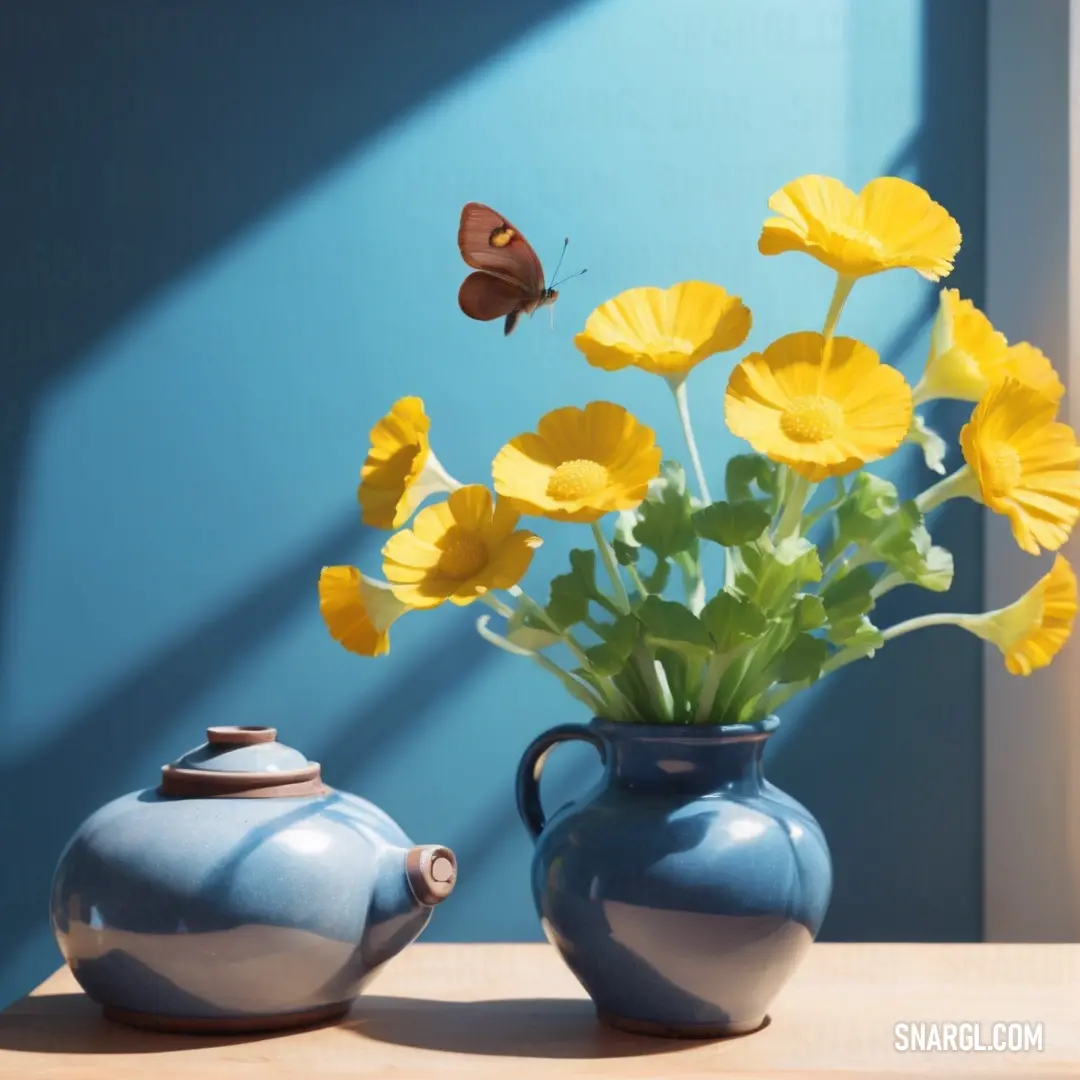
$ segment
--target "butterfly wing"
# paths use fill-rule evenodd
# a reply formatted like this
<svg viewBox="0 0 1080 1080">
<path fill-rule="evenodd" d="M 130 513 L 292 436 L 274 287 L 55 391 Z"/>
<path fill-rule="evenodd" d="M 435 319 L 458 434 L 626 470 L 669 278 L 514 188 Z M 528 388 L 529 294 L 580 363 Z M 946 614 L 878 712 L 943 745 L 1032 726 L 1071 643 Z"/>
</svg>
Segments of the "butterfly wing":
<svg viewBox="0 0 1080 1080">
<path fill-rule="evenodd" d="M 466 277 L 459 290 L 459 305 L 464 313 L 471 318 L 482 321 L 488 321 L 514 313 L 523 307 L 527 299 L 526 295 L 518 284 L 485 271 L 476 271 Z"/>
<path fill-rule="evenodd" d="M 519 286 L 525 298 L 538 301 L 544 293 L 544 276 L 541 263 L 531 246 L 514 226 L 494 210 L 482 204 L 473 202 L 466 204 L 462 211 L 458 235 L 459 250 L 465 262 L 475 270 L 484 271 Z"/>
</svg>

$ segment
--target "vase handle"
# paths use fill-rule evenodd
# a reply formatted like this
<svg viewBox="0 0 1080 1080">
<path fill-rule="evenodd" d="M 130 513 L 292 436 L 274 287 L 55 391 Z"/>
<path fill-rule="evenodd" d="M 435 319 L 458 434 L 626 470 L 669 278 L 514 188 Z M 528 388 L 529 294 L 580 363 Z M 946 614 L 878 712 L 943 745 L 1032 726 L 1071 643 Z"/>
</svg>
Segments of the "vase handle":
<svg viewBox="0 0 1080 1080">
<path fill-rule="evenodd" d="M 568 723 L 551 728 L 536 738 L 525 751 L 518 766 L 516 781 L 516 798 L 519 815 L 534 841 L 538 839 L 547 822 L 541 803 L 539 785 L 544 765 L 550 752 L 560 743 L 572 740 L 589 742 L 596 747 L 602 763 L 606 764 L 607 750 L 604 740 L 586 724 Z"/>
</svg>

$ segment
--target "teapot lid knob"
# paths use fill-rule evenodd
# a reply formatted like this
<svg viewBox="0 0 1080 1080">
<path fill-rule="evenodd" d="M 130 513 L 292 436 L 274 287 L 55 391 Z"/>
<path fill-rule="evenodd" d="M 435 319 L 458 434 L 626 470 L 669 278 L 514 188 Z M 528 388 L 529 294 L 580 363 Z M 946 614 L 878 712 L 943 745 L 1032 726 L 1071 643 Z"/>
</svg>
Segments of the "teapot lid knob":
<svg viewBox="0 0 1080 1080">
<path fill-rule="evenodd" d="M 246 746 L 274 742 L 277 737 L 277 730 L 271 727 L 259 726 L 215 726 L 207 728 L 207 741 L 212 744 L 223 744 L 235 746 Z"/>
</svg>

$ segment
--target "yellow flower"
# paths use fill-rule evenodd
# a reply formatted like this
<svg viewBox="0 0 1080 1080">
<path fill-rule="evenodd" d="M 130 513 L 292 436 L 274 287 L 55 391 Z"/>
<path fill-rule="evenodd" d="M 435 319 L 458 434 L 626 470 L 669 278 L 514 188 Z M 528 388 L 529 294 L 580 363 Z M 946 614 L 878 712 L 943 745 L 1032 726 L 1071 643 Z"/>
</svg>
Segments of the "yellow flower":
<svg viewBox="0 0 1080 1080">
<path fill-rule="evenodd" d="M 447 600 L 457 605 L 468 605 L 490 590 L 511 588 L 523 577 L 541 540 L 527 530 L 514 531 L 520 514 L 504 500 L 494 501 L 486 486 L 469 484 L 452 492 L 446 501 L 420 510 L 411 528 L 395 533 L 383 548 L 384 572 L 398 600 L 414 608 L 433 608 Z"/>
<path fill-rule="evenodd" d="M 967 617 L 963 626 L 996 645 L 1003 653 L 1006 667 L 1010 674 L 1026 676 L 1050 663 L 1069 638 L 1077 611 L 1077 580 L 1073 569 L 1063 557 L 1058 554 L 1050 572 L 1016 602 L 1006 608 L 980 616 Z"/>
<path fill-rule="evenodd" d="M 808 174 L 790 182 L 770 198 L 768 207 L 780 216 L 765 220 L 757 248 L 766 256 L 791 251 L 803 251 L 846 277 L 855 278 L 898 267 L 909 267 L 933 282 L 949 273 L 962 238 L 957 222 L 918 185 L 892 176 L 873 179 L 857 195 L 836 179 Z"/>
<path fill-rule="evenodd" d="M 332 637 L 348 650 L 363 656 L 374 657 L 387 653 L 389 649 L 388 631 L 391 624 L 408 610 L 408 606 L 400 602 L 386 584 L 365 577 L 357 568 L 350 566 L 331 566 L 323 568 L 319 580 L 320 611 Z"/>
<path fill-rule="evenodd" d="M 1060 401 L 1064 394 L 1065 388 L 1051 362 L 1039 349 L 1027 342 L 1021 342 L 1007 348 L 999 376 L 1011 376 L 1041 392 L 1056 402 Z"/>
<path fill-rule="evenodd" d="M 985 315 L 969 299 L 962 299 L 957 289 L 941 290 L 939 306 L 932 333 L 930 356 L 924 373 L 914 392 L 915 403 L 937 398 L 948 398 L 976 402 L 982 399 L 992 384 L 1008 374 L 1041 390 L 1058 401 L 1065 390 L 1050 361 L 1035 347 L 1025 342 L 1009 347 L 1004 335 L 995 329 Z"/>
<path fill-rule="evenodd" d="M 492 464 L 495 490 L 523 512 L 561 521 L 594 522 L 610 511 L 631 509 L 643 502 L 649 482 L 658 476 L 661 454 L 653 432 L 620 406 L 607 402 L 592 402 L 584 410 L 572 407 L 559 408 L 543 416 L 537 426 L 537 433 L 521 434 L 501 449 Z"/>
<path fill-rule="evenodd" d="M 1080 453 L 1073 430 L 1067 425 L 1053 421 L 1058 407 L 1053 399 L 1014 378 L 1008 376 L 996 384 L 976 408 L 960 434 L 961 447 L 973 480 L 968 491 L 958 492 L 980 499 L 993 510 L 1008 517 L 1018 546 L 1032 554 L 1061 547 L 1080 514 Z"/>
<path fill-rule="evenodd" d="M 749 355 L 732 372 L 725 399 L 725 415 L 729 430 L 772 459 L 790 466 L 795 472 L 813 481 L 852 472 L 863 464 L 890 455 L 908 434 L 912 416 L 911 392 L 899 371 L 881 363 L 876 353 L 866 345 L 844 336 L 832 339 L 828 364 L 823 363 L 824 337 L 816 332 L 797 332 L 778 339 L 762 352 Z"/>
<path fill-rule="evenodd" d="M 398 528 L 408 520 L 419 505 L 432 494 L 454 490 L 459 485 L 445 471 L 431 450 L 428 438 L 430 420 L 419 397 L 404 397 L 394 403 L 389 413 L 376 423 L 370 433 L 371 446 L 362 469 L 358 495 L 364 524 L 385 529 Z"/>
<path fill-rule="evenodd" d="M 577 334 L 573 341 L 591 365 L 610 371 L 632 366 L 669 379 L 682 379 L 698 363 L 716 353 L 736 348 L 745 341 L 751 327 L 751 314 L 738 297 L 731 296 L 720 286 L 698 281 L 687 281 L 666 289 L 643 287 L 627 290 L 595 309 L 587 320 L 584 332 Z"/>
</svg>

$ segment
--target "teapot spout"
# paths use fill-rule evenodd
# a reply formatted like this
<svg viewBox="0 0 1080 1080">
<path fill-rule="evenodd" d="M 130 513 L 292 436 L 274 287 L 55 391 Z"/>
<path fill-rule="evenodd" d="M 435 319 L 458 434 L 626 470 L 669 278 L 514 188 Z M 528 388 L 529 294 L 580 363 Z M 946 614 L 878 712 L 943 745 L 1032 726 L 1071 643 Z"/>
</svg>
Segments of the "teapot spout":
<svg viewBox="0 0 1080 1080">
<path fill-rule="evenodd" d="M 451 850 L 439 845 L 426 845 L 404 850 L 400 848 L 386 850 L 377 876 L 361 947 L 366 966 L 371 970 L 385 963 L 417 938 L 429 921 L 433 907 L 450 895 L 457 878 L 456 859 Z"/>
<path fill-rule="evenodd" d="M 406 874 L 411 891 L 420 903 L 429 907 L 440 903 L 450 895 L 456 882 L 457 871 L 456 858 L 450 849 L 438 845 L 415 846 L 406 853 Z"/>
</svg>

